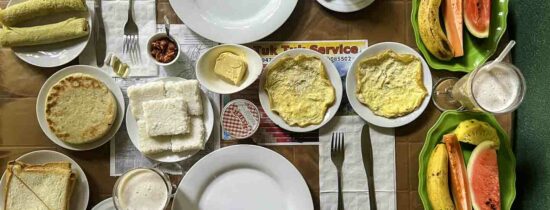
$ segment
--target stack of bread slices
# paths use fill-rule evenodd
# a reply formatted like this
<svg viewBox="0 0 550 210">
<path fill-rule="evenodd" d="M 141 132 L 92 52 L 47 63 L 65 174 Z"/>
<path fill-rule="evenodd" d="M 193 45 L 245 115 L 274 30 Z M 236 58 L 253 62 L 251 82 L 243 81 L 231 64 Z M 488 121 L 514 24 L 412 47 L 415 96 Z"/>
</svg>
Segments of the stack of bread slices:
<svg viewBox="0 0 550 210">
<path fill-rule="evenodd" d="M 65 162 L 49 163 L 38 165 L 28 164 L 18 161 L 13 161 L 8 163 L 6 171 L 6 178 L 4 205 L 6 210 L 22 210 L 26 209 L 41 210 L 65 210 L 69 209 L 69 203 L 76 179 L 76 174 L 71 171 L 71 163 Z"/>
<path fill-rule="evenodd" d="M 127 91 L 130 101 L 131 111 L 137 121 L 139 134 L 139 144 L 138 149 L 145 154 L 155 154 L 165 152 L 186 152 L 204 149 L 205 133 L 205 128 L 203 120 L 203 106 L 201 97 L 199 84 L 197 80 L 185 80 L 183 81 L 157 81 L 138 85 L 130 86 Z"/>
</svg>

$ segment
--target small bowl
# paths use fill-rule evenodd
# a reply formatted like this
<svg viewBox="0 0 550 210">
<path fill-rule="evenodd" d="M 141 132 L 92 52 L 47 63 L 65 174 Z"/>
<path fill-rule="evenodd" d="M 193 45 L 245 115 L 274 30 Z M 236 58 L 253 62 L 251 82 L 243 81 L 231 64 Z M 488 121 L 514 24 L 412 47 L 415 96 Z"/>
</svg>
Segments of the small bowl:
<svg viewBox="0 0 550 210">
<path fill-rule="evenodd" d="M 176 62 L 178 59 L 181 53 L 180 44 L 173 36 L 167 36 L 167 34 L 163 32 L 159 32 L 150 37 L 147 43 L 147 51 L 148 57 L 154 61 L 157 65 L 162 66 L 168 66 Z M 156 60 L 151 54 L 151 44 L 152 42 L 164 37 L 168 37 L 171 40 L 175 42 L 178 50 L 175 58 L 171 61 L 167 63 L 163 63 Z"/>
<path fill-rule="evenodd" d="M 196 68 L 195 69 L 197 78 L 200 84 L 207 88 L 210 91 L 220 94 L 230 94 L 238 92 L 246 88 L 256 81 L 261 73 L 263 68 L 262 60 L 259 54 L 255 51 L 245 46 L 232 44 L 225 44 L 213 47 L 201 54 L 196 64 Z M 247 71 L 243 77 L 243 81 L 238 85 L 234 85 L 227 82 L 214 73 L 214 69 L 217 57 L 223 52 L 230 52 L 244 57 L 247 64 Z"/>
</svg>

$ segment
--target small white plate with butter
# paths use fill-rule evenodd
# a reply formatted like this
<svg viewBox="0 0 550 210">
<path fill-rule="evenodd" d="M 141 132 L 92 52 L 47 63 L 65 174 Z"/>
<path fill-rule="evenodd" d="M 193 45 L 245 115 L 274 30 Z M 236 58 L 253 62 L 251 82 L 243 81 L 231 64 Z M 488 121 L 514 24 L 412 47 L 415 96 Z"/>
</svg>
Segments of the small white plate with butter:
<svg viewBox="0 0 550 210">
<path fill-rule="evenodd" d="M 230 44 L 226 44 L 213 47 L 201 54 L 196 64 L 196 73 L 199 83 L 205 87 L 210 91 L 220 94 L 230 94 L 238 92 L 246 88 L 256 81 L 261 73 L 263 66 L 261 57 L 257 52 L 245 46 Z M 237 85 L 231 83 L 231 82 L 215 72 L 215 68 L 222 69 L 225 75 L 230 77 L 239 70 L 231 67 L 235 61 L 227 59 L 239 59 L 238 56 L 245 63 L 245 70 L 244 74 Z M 223 53 L 229 53 L 237 56 L 229 58 L 219 56 Z M 218 62 L 218 59 L 225 59 L 221 62 Z"/>
</svg>

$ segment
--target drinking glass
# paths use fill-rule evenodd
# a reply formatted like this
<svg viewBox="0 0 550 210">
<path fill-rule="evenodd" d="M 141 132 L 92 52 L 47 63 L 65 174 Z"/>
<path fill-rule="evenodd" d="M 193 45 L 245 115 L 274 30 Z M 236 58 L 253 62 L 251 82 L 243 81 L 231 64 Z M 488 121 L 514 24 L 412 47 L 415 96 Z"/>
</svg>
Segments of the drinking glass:
<svg viewBox="0 0 550 210">
<path fill-rule="evenodd" d="M 481 111 L 496 114 L 508 113 L 514 111 L 522 103 L 526 89 L 525 80 L 520 70 L 515 66 L 507 62 L 490 61 L 459 79 L 455 78 L 444 78 L 437 82 L 434 88 L 432 99 L 437 108 L 443 111 L 456 109 L 460 110 Z"/>
</svg>

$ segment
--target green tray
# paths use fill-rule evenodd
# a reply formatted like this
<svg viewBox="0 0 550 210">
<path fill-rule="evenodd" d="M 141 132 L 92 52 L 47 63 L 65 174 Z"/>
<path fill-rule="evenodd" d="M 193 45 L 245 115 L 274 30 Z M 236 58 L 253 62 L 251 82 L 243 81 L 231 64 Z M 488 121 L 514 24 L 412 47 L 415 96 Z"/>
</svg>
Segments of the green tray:
<svg viewBox="0 0 550 210">
<path fill-rule="evenodd" d="M 496 129 L 501 142 L 500 147 L 497 153 L 499 173 L 501 200 L 501 209 L 506 210 L 511 209 L 516 193 L 515 185 L 516 177 L 515 169 L 516 167 L 516 161 L 511 147 L 511 143 L 506 133 L 492 115 L 486 113 L 476 112 L 445 111 L 439 118 L 432 128 L 428 131 L 425 142 L 419 156 L 419 184 L 418 188 L 419 194 L 425 209 L 432 209 L 428 198 L 426 182 L 426 173 L 428 161 L 431 153 L 435 147 L 441 140 L 444 134 L 452 132 L 458 125 L 462 121 L 470 119 L 475 119 L 487 122 Z M 465 161 L 467 164 L 472 151 L 476 147 L 461 143 Z"/>
<path fill-rule="evenodd" d="M 421 39 L 419 34 L 417 18 L 420 0 L 412 0 L 412 6 L 411 21 L 417 45 L 430 67 L 437 69 L 466 72 L 470 72 L 480 65 L 486 62 L 495 52 L 501 39 L 505 32 L 507 27 L 508 5 L 508 0 L 492 0 L 492 4 L 491 19 L 489 37 L 484 39 L 477 38 L 470 34 L 464 24 L 464 56 L 447 61 L 441 61 L 428 52 Z"/>
</svg>

